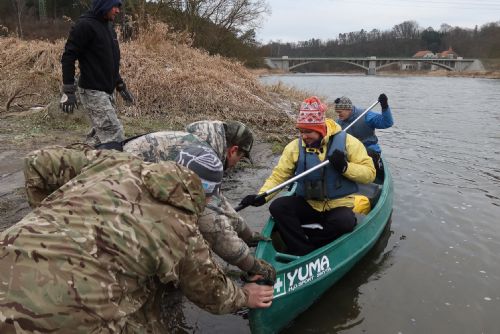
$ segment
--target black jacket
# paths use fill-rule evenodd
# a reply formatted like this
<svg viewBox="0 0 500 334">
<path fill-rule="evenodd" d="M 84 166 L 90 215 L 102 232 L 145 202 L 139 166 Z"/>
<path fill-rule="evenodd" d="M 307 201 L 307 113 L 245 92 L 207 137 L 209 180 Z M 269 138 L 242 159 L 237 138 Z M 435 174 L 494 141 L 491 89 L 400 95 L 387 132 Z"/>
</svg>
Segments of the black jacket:
<svg viewBox="0 0 500 334">
<path fill-rule="evenodd" d="M 113 92 L 117 84 L 122 81 L 119 73 L 120 53 L 116 32 L 114 30 L 111 22 L 89 11 L 80 17 L 70 31 L 61 60 L 63 75 L 63 84 L 73 84 L 75 73 L 75 60 L 79 61 L 80 75 L 78 85 L 83 88 L 104 91 L 110 94 Z"/>
</svg>

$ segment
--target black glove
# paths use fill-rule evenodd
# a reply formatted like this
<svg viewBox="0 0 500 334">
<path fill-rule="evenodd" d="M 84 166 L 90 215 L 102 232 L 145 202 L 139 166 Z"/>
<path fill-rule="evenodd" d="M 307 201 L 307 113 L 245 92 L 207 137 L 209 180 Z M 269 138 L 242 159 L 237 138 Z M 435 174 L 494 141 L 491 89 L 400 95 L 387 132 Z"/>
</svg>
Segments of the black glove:
<svg viewBox="0 0 500 334">
<path fill-rule="evenodd" d="M 336 98 L 334 101 L 335 104 L 338 104 L 340 102 L 340 98 Z"/>
<path fill-rule="evenodd" d="M 248 195 L 243 198 L 239 204 L 241 206 L 245 207 L 250 206 L 254 206 L 256 207 L 264 205 L 266 202 L 265 196 L 261 195 L 254 194 L 252 195 Z"/>
<path fill-rule="evenodd" d="M 347 159 L 344 152 L 337 149 L 336 149 L 329 158 L 329 160 L 333 167 L 338 173 L 343 174 L 347 169 L 348 164 Z"/>
<path fill-rule="evenodd" d="M 134 98 L 133 96 L 127 88 L 126 84 L 122 81 L 123 82 L 118 83 L 116 87 L 116 88 L 118 92 L 121 96 L 127 105 L 129 105 L 129 106 L 134 104 Z"/>
<path fill-rule="evenodd" d="M 67 84 L 69 85 L 63 85 L 63 93 L 61 97 L 60 103 L 60 107 L 63 112 L 68 113 L 73 113 L 74 109 L 78 108 L 76 95 L 75 93 L 76 89 L 75 85 L 71 84 Z"/>
<path fill-rule="evenodd" d="M 274 285 L 276 278 L 276 272 L 273 266 L 267 262 L 261 259 L 256 258 L 253 266 L 248 273 L 251 276 L 256 275 L 260 275 L 264 277 L 254 282 L 258 284 L 269 285 Z M 244 279 L 244 281 L 251 282 L 247 279 Z"/>
<path fill-rule="evenodd" d="M 380 94 L 378 98 L 378 102 L 380 103 L 382 110 L 384 110 L 388 108 L 388 100 L 387 96 L 383 93 L 381 94 Z"/>
</svg>

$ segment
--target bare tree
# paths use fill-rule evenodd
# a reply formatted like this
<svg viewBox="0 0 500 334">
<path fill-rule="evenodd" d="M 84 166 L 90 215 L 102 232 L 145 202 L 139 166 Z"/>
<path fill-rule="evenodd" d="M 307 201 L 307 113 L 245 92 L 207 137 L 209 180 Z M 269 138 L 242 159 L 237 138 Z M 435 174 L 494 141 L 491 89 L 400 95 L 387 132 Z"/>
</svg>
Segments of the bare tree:
<svg viewBox="0 0 500 334">
<path fill-rule="evenodd" d="M 191 16 L 195 16 L 203 19 L 207 19 L 219 26 L 232 31 L 246 31 L 256 28 L 260 26 L 263 15 L 270 14 L 270 9 L 265 0 L 172 0 L 168 1 L 173 6 Z"/>
<path fill-rule="evenodd" d="M 405 21 L 395 26 L 394 26 L 392 30 L 394 34 L 395 37 L 401 39 L 415 39 L 419 37 L 419 26 L 417 22 L 415 21 Z"/>
<path fill-rule="evenodd" d="M 442 23 L 440 27 L 440 32 L 444 33 L 448 33 L 451 29 L 452 31 L 452 26 L 446 23 Z"/>
<path fill-rule="evenodd" d="M 17 33 L 19 38 L 23 38 L 23 33 L 21 19 L 23 12 L 25 8 L 25 0 L 12 0 L 12 3 L 14 7 L 16 14 Z"/>
</svg>

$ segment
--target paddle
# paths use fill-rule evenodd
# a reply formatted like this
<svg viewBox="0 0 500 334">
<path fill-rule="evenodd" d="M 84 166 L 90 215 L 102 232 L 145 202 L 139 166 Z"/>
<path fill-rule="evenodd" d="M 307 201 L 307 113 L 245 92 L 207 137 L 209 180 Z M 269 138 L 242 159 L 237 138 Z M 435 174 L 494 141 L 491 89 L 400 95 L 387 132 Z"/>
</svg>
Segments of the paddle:
<svg viewBox="0 0 500 334">
<path fill-rule="evenodd" d="M 321 163 L 286 181 L 263 193 L 258 195 L 255 199 L 259 199 L 263 197 L 266 197 L 275 192 L 279 190 L 307 175 L 325 166 L 329 163 L 329 160 L 326 160 Z M 343 131 L 346 131 L 356 122 L 369 111 L 376 106 L 380 102 L 376 101 L 359 115 L 353 122 L 346 127 Z M 239 205 L 235 208 L 236 212 L 242 210 L 249 205 Z"/>
</svg>

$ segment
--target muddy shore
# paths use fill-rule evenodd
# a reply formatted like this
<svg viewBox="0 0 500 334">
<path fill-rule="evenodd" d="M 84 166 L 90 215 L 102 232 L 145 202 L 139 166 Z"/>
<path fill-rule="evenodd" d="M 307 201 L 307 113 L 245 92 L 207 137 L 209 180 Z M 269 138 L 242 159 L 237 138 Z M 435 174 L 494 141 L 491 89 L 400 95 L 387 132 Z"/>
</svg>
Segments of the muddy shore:
<svg viewBox="0 0 500 334">
<path fill-rule="evenodd" d="M 27 202 L 24 188 L 23 159 L 26 154 L 33 150 L 52 145 L 64 145 L 83 141 L 85 134 L 85 126 L 72 129 L 35 133 L 27 131 L 23 128 L 23 120 L 18 116 L 7 117 L 3 116 L 0 121 L 0 231 L 16 223 L 31 211 Z M 252 150 L 253 165 L 239 165 L 227 174 L 223 186 L 224 194 L 234 206 L 246 195 L 256 192 L 280 156 L 273 153 L 272 144 L 258 137 Z M 163 321 L 180 332 L 192 332 L 194 328 L 212 328 L 221 326 L 232 331 L 241 331 L 241 328 L 247 328 L 244 312 L 219 316 L 212 315 L 202 310 L 182 296 L 179 296 L 174 306 L 169 303 L 170 297 L 164 301 L 165 305 L 170 305 L 167 312 L 162 309 Z M 267 206 L 258 208 L 250 207 L 240 212 L 252 229 L 261 230 L 266 222 L 268 215 Z M 227 271 L 233 272 L 237 269 L 216 258 L 217 262 Z"/>
<path fill-rule="evenodd" d="M 24 120 L 18 116 L 3 117 L 0 120 L 0 231 L 20 220 L 31 211 L 26 199 L 24 188 L 23 161 L 24 156 L 31 151 L 52 145 L 66 145 L 77 142 L 83 142 L 85 135 L 85 125 L 71 129 L 49 131 L 29 132 L 23 127 Z M 252 151 L 252 158 L 255 165 L 236 168 L 228 174 L 224 186 L 225 194 L 233 203 L 237 203 L 244 195 L 255 192 L 262 181 L 268 174 L 276 158 L 272 150 L 272 145 L 258 137 Z M 252 212 L 252 208 L 244 211 Z M 255 216 L 251 212 L 249 216 Z"/>
</svg>

